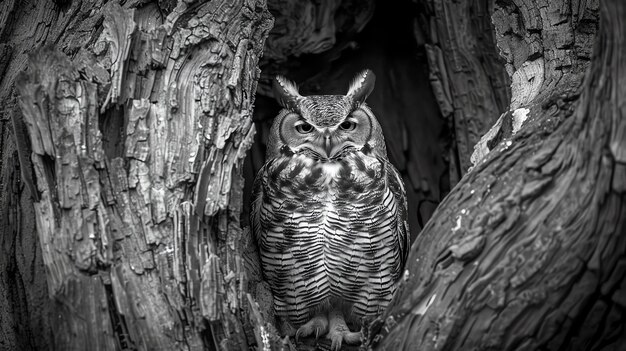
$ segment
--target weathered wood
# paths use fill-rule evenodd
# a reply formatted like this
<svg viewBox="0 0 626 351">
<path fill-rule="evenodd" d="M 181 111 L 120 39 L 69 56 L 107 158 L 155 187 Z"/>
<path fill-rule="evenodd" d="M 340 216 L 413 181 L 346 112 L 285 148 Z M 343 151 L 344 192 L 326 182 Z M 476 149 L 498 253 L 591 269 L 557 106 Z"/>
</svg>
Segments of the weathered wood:
<svg viewBox="0 0 626 351">
<path fill-rule="evenodd" d="M 406 278 L 390 309 L 373 329 L 372 344 L 381 349 L 427 350 L 488 349 L 508 350 L 517 349 L 620 349 L 625 341 L 624 303 L 626 294 L 623 287 L 626 252 L 626 202 L 624 192 L 623 169 L 625 96 L 623 82 L 626 77 L 625 30 L 626 4 L 617 0 L 602 2 L 600 33 L 584 84 L 579 85 L 589 61 L 582 53 L 589 52 L 597 17 L 597 2 L 584 2 L 570 8 L 569 1 L 541 5 L 534 2 L 499 2 L 500 10 L 515 15 L 518 21 L 502 21 L 528 30 L 533 42 L 543 48 L 538 55 L 526 56 L 526 60 L 544 59 L 544 79 L 539 89 L 514 90 L 515 108 L 528 108 L 527 117 L 516 132 L 512 122 L 508 137 L 494 141 L 492 150 L 461 181 L 441 205 L 412 247 Z M 555 42 L 567 37 L 570 43 L 580 43 L 581 47 L 558 47 Z M 526 50 L 523 44 L 510 45 L 512 57 L 519 57 L 516 50 Z M 521 96 L 521 91 L 534 91 L 533 96 Z"/>
<path fill-rule="evenodd" d="M 242 324 L 247 318 L 248 302 L 246 298 L 240 223 L 242 181 L 240 177 L 242 160 L 255 132 L 250 118 L 259 71 L 256 66 L 272 21 L 263 1 L 238 2 L 188 4 L 181 2 L 164 16 L 156 4 L 107 4 L 102 9 L 104 20 L 94 11 L 89 20 L 100 17 L 100 30 L 90 31 L 89 46 L 79 48 L 72 59 L 55 49 L 46 48 L 31 55 L 26 73 L 15 79 L 28 132 L 39 200 L 33 204 L 47 275 L 49 296 L 58 304 L 53 308 L 56 326 L 53 349 L 200 349 L 214 343 L 223 349 L 246 348 L 249 341 Z M 66 35 L 62 43 L 71 43 L 78 38 Z"/>
<path fill-rule="evenodd" d="M 591 57 L 593 42 L 597 29 L 598 1 L 585 1 L 573 6 L 573 10 L 564 2 L 553 2 L 547 7 L 539 3 L 525 2 L 517 4 L 499 1 L 492 16 L 496 33 L 496 40 L 501 53 L 506 60 L 505 67 L 511 79 L 511 88 L 513 96 L 508 111 L 501 115 L 497 122 L 475 147 L 471 160 L 474 165 L 492 149 L 504 140 L 508 140 L 517 131 L 524 120 L 529 116 L 530 106 L 542 104 L 563 95 L 571 95 L 578 90 Z"/>
<path fill-rule="evenodd" d="M 28 51 L 59 39 L 61 28 L 68 28 L 68 23 L 80 23 L 80 13 L 75 6 L 70 13 L 56 13 L 58 9 L 53 2 L 42 2 L 35 6 L 19 1 L 2 1 L 0 5 L 0 39 L 3 52 L 0 61 L 0 99 L 3 103 L 0 109 L 0 133 L 1 174 L 0 187 L 0 244 L 4 253 L 0 258 L 0 348 L 9 350 L 48 349 L 53 342 L 57 314 L 53 311 L 57 305 L 48 299 L 45 268 L 43 264 L 39 240 L 36 230 L 31 197 L 36 196 L 33 192 L 32 181 L 34 174 L 29 163 L 30 150 L 23 147 L 29 144 L 14 92 L 14 81 L 17 74 L 25 68 Z M 86 30 L 80 34 L 89 33 L 91 23 L 85 20 Z M 22 123 L 18 129 L 13 128 L 15 120 Z M 20 173 L 24 176 L 23 181 L 19 178 Z"/>
<path fill-rule="evenodd" d="M 254 263 L 254 245 L 240 227 L 242 157 L 251 142 L 250 112 L 258 73 L 256 64 L 271 21 L 262 1 L 181 4 L 128 2 L 121 8 L 95 1 L 41 2 L 31 7 L 5 0 L 0 16 L 1 51 L 12 54 L 0 59 L 2 111 L 0 222 L 0 335 L 7 348 L 30 349 L 149 349 L 244 349 L 255 343 L 262 349 L 290 348 L 272 327 L 271 295 Z M 618 348 L 624 340 L 624 240 L 614 233 L 623 233 L 625 168 L 623 102 L 613 100 L 625 95 L 618 83 L 623 77 L 623 56 L 604 39 L 597 67 L 614 67 L 610 73 L 598 72 L 585 91 L 579 91 L 595 33 L 597 1 L 567 1 L 567 7 L 532 1 L 497 1 L 494 18 L 499 43 L 513 76 L 516 110 L 507 113 L 485 141 L 484 158 L 444 203 L 417 242 L 403 291 L 390 315 L 373 326 L 368 337 L 379 347 L 412 349 L 418 342 L 426 342 L 425 349 L 505 348 Z M 424 194 L 433 186 L 431 170 L 422 170 L 413 162 L 433 156 L 421 154 L 414 133 L 400 133 L 401 127 L 422 128 L 426 125 L 414 115 L 415 103 L 393 109 L 386 106 L 393 153 L 404 166 L 407 184 Z M 329 2 L 314 3 L 338 10 L 315 12 L 322 23 L 343 18 L 349 31 L 367 23 L 370 2 Z M 389 85 L 379 82 L 380 100 L 393 104 L 397 79 L 411 80 L 406 70 L 414 61 L 385 61 L 383 55 L 373 55 Z M 17 73 L 27 66 L 26 52 L 47 43 L 60 48 L 35 57 L 36 65 L 19 82 L 26 92 L 25 117 L 16 108 L 12 90 Z M 324 71 L 343 49 L 352 47 L 351 36 L 340 36 L 346 40 L 321 53 L 318 66 L 303 60 L 302 77 Z M 493 60 L 489 40 L 449 40 L 436 45 L 479 46 L 485 60 Z M 484 2 L 458 3 L 447 8 L 484 14 L 492 10 Z M 349 72 L 343 70 L 317 79 L 343 90 Z M 478 96 L 479 105 L 492 98 L 500 109 L 506 95 L 492 76 L 493 95 Z M 455 72 L 470 82 L 490 77 L 491 69 Z M 456 23 L 486 30 L 487 16 L 478 16 Z M 352 6 L 361 14 L 353 23 L 340 10 Z M 448 75 L 448 61 L 462 56 L 445 55 L 438 76 Z M 12 123 L 29 131 L 35 142 L 15 128 L 16 146 L 11 135 Z M 459 13 L 428 12 L 452 22 Z M 323 47 L 329 40 L 318 37 L 309 47 Z M 456 109 L 473 108 L 476 100 L 467 99 Z M 33 208 L 37 209 L 39 232 L 34 231 Z M 405 88 L 399 101 L 415 100 Z M 313 37 L 318 24 L 303 28 Z M 312 93 L 328 86 L 314 83 Z M 608 12 L 624 17 L 621 7 Z M 620 29 L 622 22 L 607 26 Z"/>
<path fill-rule="evenodd" d="M 453 187 L 471 166 L 470 159 L 474 146 L 502 112 L 506 110 L 510 92 L 508 88 L 509 82 L 496 51 L 491 20 L 494 0 L 453 1 L 447 0 L 424 0 L 419 2 L 424 8 L 423 14 L 418 17 L 420 25 L 416 30 L 416 40 L 425 42 L 430 73 L 429 78 L 442 115 L 452 127 L 453 140 L 447 159 L 450 167 L 450 182 Z"/>
<path fill-rule="evenodd" d="M 0 348 L 10 350 L 44 349 L 48 345 L 52 344 L 53 337 L 50 318 L 52 310 L 51 304 L 47 302 L 46 275 L 33 219 L 34 215 L 30 193 L 20 178 L 20 161 L 12 139 L 2 137 L 0 151 L 0 165 L 2 169 L 1 177 L 0 208 L 4 214 L 0 218 L 0 255 L 4 259 L 0 259 L 0 314 Z M 3 136 L 10 136 L 11 122 L 3 119 L 1 131 Z"/>
</svg>

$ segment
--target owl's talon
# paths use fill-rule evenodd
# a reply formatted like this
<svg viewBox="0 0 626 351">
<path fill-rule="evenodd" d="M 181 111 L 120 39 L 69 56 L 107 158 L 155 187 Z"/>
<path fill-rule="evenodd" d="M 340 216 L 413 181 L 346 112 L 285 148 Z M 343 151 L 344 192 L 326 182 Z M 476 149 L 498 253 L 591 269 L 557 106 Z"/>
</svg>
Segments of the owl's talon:
<svg viewBox="0 0 626 351">
<path fill-rule="evenodd" d="M 299 341 L 300 335 L 299 331 L 297 332 L 296 333 L 294 337 L 296 343 L 300 342 Z"/>
<path fill-rule="evenodd" d="M 336 351 L 340 351 L 343 341 L 347 344 L 354 345 L 359 344 L 361 340 L 361 332 L 351 332 L 347 326 L 342 312 L 332 311 L 329 314 L 329 321 L 330 329 L 326 337 L 331 340 L 331 350 Z"/>
<path fill-rule="evenodd" d="M 350 345 L 356 345 L 360 344 L 361 340 L 361 332 L 339 331 L 335 332 L 331 330 L 328 337 L 331 341 L 331 350 L 335 351 L 339 351 L 343 343 Z"/>
<path fill-rule="evenodd" d="M 315 333 L 316 339 L 320 337 L 318 336 L 326 333 L 328 329 L 328 318 L 324 315 L 317 315 L 303 325 L 299 327 L 295 334 L 296 342 L 298 342 L 300 337 L 307 337 Z"/>
<path fill-rule="evenodd" d="M 333 351 L 339 351 L 341 348 L 343 337 L 342 335 L 333 335 L 331 338 L 331 348 L 329 348 Z"/>
</svg>

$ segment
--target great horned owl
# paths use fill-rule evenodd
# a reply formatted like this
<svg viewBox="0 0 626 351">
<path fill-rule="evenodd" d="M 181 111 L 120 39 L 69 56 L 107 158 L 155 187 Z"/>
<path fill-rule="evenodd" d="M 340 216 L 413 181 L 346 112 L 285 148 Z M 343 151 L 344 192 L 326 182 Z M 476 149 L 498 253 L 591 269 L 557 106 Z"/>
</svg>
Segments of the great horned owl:
<svg viewBox="0 0 626 351">
<path fill-rule="evenodd" d="M 295 84 L 279 76 L 274 83 L 274 92 L 283 109 L 273 122 L 267 146 L 267 160 L 255 179 L 251 220 L 255 237 L 258 243 L 264 274 L 273 291 L 275 308 L 283 333 L 298 337 L 326 335 L 331 341 L 331 349 L 338 350 L 343 342 L 353 344 L 360 342 L 360 332 L 349 331 L 348 324 L 355 325 L 360 319 L 378 316 L 389 304 L 404 266 L 409 246 L 406 197 L 402 179 L 388 159 L 381 126 L 364 101 L 374 87 L 375 75 L 368 69 L 357 75 L 346 95 L 301 96 Z"/>
</svg>

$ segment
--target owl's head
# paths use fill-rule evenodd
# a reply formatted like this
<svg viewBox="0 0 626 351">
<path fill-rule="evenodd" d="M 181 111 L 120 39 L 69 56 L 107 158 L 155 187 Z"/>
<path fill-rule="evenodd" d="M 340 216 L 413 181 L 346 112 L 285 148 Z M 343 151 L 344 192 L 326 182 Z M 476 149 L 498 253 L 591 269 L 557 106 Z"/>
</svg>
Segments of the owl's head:
<svg viewBox="0 0 626 351">
<path fill-rule="evenodd" d="M 302 154 L 317 160 L 326 161 L 338 160 L 353 152 L 359 151 L 376 156 L 386 157 L 385 143 L 380 125 L 372 112 L 364 102 L 374 87 L 375 76 L 371 70 L 365 70 L 357 75 L 350 86 L 346 95 L 325 95 L 301 96 L 295 84 L 280 76 L 276 77 L 274 84 L 274 94 L 283 109 L 274 120 L 269 136 L 267 152 L 268 159 L 276 158 L 283 154 Z"/>
</svg>

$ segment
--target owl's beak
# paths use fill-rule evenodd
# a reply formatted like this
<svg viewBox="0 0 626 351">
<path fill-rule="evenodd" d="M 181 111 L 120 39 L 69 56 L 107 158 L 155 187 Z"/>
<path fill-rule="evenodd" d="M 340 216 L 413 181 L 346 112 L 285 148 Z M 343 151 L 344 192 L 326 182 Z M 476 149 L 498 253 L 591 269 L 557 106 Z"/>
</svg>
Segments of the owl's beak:
<svg viewBox="0 0 626 351">
<path fill-rule="evenodd" d="M 328 158 L 330 158 L 334 155 L 332 155 L 334 144 L 332 138 L 332 137 L 329 131 L 326 131 L 323 136 L 324 136 L 324 149 Z"/>
</svg>

